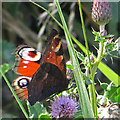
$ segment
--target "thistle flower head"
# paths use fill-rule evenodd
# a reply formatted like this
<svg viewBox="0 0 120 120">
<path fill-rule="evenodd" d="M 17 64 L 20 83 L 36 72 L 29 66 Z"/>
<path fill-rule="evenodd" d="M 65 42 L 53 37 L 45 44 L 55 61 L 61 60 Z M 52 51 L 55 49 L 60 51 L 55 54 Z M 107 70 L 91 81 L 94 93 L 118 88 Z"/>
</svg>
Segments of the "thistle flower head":
<svg viewBox="0 0 120 120">
<path fill-rule="evenodd" d="M 62 96 L 60 97 L 56 97 L 56 100 L 52 101 L 51 102 L 51 106 L 48 107 L 50 107 L 52 111 L 51 110 L 51 115 L 49 115 L 55 118 L 72 118 L 75 113 L 77 112 L 77 108 L 78 102 L 75 101 L 77 100 L 68 97 L 66 96 Z"/>
<path fill-rule="evenodd" d="M 110 4 L 104 0 L 93 0 L 92 14 L 92 18 L 97 24 L 101 25 L 105 25 L 110 21 L 112 17 L 112 13 L 110 8 Z"/>
</svg>

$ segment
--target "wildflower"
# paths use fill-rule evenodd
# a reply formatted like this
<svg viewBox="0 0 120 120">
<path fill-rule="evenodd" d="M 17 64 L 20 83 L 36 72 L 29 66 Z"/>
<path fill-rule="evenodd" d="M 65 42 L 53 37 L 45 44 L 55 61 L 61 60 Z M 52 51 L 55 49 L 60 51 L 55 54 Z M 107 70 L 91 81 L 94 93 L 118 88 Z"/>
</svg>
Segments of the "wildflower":
<svg viewBox="0 0 120 120">
<path fill-rule="evenodd" d="M 66 96 L 59 96 L 61 97 L 56 97 L 56 100 L 52 101 L 51 99 L 51 106 L 49 106 L 51 109 L 52 110 L 50 116 L 54 117 L 55 118 L 72 118 L 75 113 L 77 112 L 77 108 L 78 102 L 76 102 L 76 100 L 71 97 L 70 98 Z"/>
<path fill-rule="evenodd" d="M 92 14 L 92 18 L 97 24 L 101 25 L 105 25 L 111 20 L 112 16 L 112 14 L 109 3 L 107 2 L 104 1 L 106 0 L 93 0 Z"/>
</svg>

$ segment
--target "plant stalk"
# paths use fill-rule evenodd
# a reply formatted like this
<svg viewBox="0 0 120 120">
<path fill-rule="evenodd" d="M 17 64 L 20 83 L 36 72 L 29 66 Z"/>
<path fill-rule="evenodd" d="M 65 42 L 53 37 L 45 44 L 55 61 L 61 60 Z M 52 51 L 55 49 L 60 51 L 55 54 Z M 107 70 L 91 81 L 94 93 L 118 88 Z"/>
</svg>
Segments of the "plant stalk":
<svg viewBox="0 0 120 120">
<path fill-rule="evenodd" d="M 89 92 L 90 100 L 92 105 L 93 113 L 94 111 L 94 115 L 97 119 L 97 109 L 96 96 L 95 88 L 94 83 L 94 75 L 92 69 L 92 67 L 90 59 L 89 50 L 87 40 L 85 29 L 83 18 L 81 5 L 80 0 L 78 0 L 79 4 L 79 8 L 81 20 L 83 32 L 84 37 L 85 41 L 86 48 L 87 50 L 87 54 L 89 61 L 91 75 L 92 81 L 92 85 L 89 86 Z M 87 75 L 89 74 L 87 73 L 86 73 Z"/>
<path fill-rule="evenodd" d="M 93 110 L 95 114 L 95 115 L 97 119 L 97 105 L 96 100 L 95 89 L 94 80 L 95 74 L 99 64 L 101 61 L 103 57 L 104 49 L 104 43 L 102 40 L 100 43 L 99 41 L 99 46 L 98 55 L 96 61 L 93 66 L 92 70 L 92 74 L 94 75 L 91 75 L 92 81 L 92 85 L 89 86 L 89 90 L 90 98 L 92 104 Z M 100 25 L 100 32 L 102 32 L 105 28 L 104 24 L 103 26 L 101 25 Z"/>
</svg>

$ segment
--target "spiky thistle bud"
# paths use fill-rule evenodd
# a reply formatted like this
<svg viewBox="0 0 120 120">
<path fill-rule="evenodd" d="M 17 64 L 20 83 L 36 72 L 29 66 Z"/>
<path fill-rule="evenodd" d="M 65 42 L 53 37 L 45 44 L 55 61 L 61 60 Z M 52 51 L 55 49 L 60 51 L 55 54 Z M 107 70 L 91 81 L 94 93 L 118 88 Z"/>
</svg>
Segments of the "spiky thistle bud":
<svg viewBox="0 0 120 120">
<path fill-rule="evenodd" d="M 92 14 L 92 18 L 97 24 L 101 25 L 105 25 L 110 21 L 112 17 L 112 13 L 110 8 L 110 4 L 104 0 L 93 0 Z"/>
</svg>

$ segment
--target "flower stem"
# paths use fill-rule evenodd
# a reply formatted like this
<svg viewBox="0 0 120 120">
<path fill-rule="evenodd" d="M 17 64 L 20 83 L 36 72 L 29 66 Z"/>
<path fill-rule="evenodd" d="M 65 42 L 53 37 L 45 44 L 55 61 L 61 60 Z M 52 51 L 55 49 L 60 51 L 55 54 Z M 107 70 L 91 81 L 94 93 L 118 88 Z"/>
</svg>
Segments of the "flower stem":
<svg viewBox="0 0 120 120">
<path fill-rule="evenodd" d="M 94 80 L 95 74 L 99 64 L 101 61 L 103 57 L 104 49 L 104 43 L 102 40 L 99 44 L 98 56 L 97 57 L 96 61 L 93 66 L 92 71 L 92 76 L 91 74 L 92 81 L 92 85 L 89 86 L 89 89 L 90 99 L 92 103 L 93 110 L 94 112 L 96 118 L 97 116 L 97 105 L 96 100 L 95 89 Z M 104 24 L 103 26 L 101 25 L 100 25 L 100 32 L 102 32 L 105 28 Z"/>
</svg>

